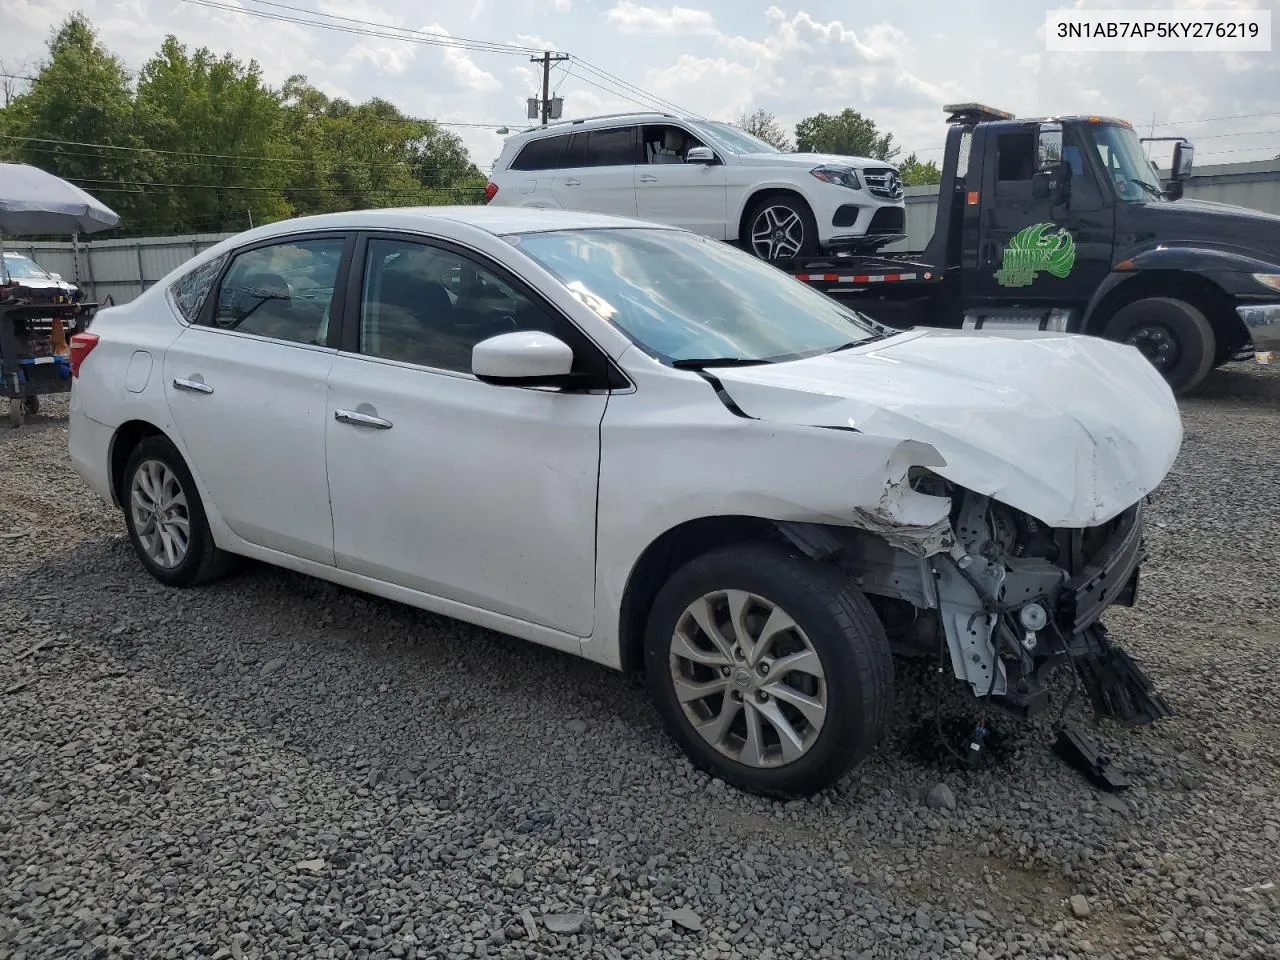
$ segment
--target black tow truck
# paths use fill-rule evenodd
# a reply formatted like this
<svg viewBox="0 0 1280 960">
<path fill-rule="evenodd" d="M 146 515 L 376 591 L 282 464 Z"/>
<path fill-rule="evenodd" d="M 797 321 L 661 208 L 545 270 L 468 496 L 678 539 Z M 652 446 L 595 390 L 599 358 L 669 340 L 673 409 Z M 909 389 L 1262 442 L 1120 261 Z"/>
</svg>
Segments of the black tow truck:
<svg viewBox="0 0 1280 960">
<path fill-rule="evenodd" d="M 1091 334 L 1134 345 L 1146 355 L 1179 395 L 1196 387 L 1214 366 L 1280 349 L 1280 217 L 1240 207 L 1183 198 L 1183 186 L 1193 163 L 1194 147 L 1184 138 L 1139 138 L 1128 121 L 1096 116 L 1016 119 L 1007 112 L 973 103 L 946 106 L 949 126 L 934 234 L 923 252 L 848 254 L 773 263 L 888 327 L 903 329 L 918 325 L 970 329 L 1016 327 Z M 1162 185 L 1141 144 L 1153 139 L 1174 141 L 1171 181 Z"/>
</svg>

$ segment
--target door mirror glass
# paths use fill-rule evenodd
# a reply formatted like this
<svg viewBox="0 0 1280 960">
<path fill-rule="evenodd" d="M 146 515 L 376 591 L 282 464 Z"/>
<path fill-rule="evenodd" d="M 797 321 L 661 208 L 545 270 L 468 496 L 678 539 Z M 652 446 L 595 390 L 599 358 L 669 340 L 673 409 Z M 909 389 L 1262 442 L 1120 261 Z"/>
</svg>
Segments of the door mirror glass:
<svg viewBox="0 0 1280 960">
<path fill-rule="evenodd" d="M 1047 200 L 1055 204 L 1064 202 L 1069 194 L 1069 188 L 1070 166 L 1063 162 L 1058 162 L 1036 172 L 1032 178 L 1032 195 L 1035 200 Z"/>
<path fill-rule="evenodd" d="M 476 344 L 472 352 L 472 372 L 479 379 L 488 383 L 523 386 L 560 386 L 566 383 L 571 374 L 574 358 L 572 349 L 559 338 L 540 331 L 525 331 L 496 335 Z"/>
<path fill-rule="evenodd" d="M 1191 142 L 1181 141 L 1175 144 L 1172 163 L 1172 180 L 1179 181 L 1186 179 L 1192 170 L 1194 155 L 1194 146 Z"/>
<path fill-rule="evenodd" d="M 1063 129 L 1060 124 L 1052 123 L 1040 124 L 1037 146 L 1037 171 L 1046 171 L 1057 167 L 1063 161 Z"/>
<path fill-rule="evenodd" d="M 686 162 L 690 163 L 711 164 L 715 162 L 715 156 L 714 152 L 710 147 L 702 146 L 690 147 L 686 155 Z"/>
</svg>

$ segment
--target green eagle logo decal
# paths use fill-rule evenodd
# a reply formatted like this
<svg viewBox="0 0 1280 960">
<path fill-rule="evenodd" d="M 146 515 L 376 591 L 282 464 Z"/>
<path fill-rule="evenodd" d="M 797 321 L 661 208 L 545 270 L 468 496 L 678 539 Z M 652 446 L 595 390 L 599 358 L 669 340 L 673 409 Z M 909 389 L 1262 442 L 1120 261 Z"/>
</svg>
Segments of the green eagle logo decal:
<svg viewBox="0 0 1280 960">
<path fill-rule="evenodd" d="M 1001 268 L 995 272 L 996 283 L 1008 287 L 1024 287 L 1034 282 L 1040 272 L 1046 272 L 1060 279 L 1068 276 L 1074 265 L 1076 254 L 1076 242 L 1065 229 L 1048 222 L 1027 226 L 1012 237 L 1003 252 Z"/>
</svg>

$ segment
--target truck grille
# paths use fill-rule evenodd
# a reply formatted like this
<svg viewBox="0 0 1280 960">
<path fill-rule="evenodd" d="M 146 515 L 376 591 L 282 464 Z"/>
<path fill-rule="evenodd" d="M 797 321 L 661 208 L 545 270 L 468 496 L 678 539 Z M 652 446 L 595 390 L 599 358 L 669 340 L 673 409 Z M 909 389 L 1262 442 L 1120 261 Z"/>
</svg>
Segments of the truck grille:
<svg viewBox="0 0 1280 960">
<path fill-rule="evenodd" d="M 899 200 L 903 198 L 904 194 L 903 188 L 896 172 L 890 168 L 870 168 L 863 171 L 863 178 L 866 182 L 869 191 L 872 195 L 889 200 Z"/>
</svg>

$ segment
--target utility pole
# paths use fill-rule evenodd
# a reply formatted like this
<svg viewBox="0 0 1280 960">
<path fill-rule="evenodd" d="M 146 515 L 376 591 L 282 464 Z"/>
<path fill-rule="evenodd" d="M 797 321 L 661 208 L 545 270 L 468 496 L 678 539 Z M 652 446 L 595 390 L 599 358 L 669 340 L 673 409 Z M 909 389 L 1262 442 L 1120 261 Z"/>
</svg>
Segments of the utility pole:
<svg viewBox="0 0 1280 960">
<path fill-rule="evenodd" d="M 531 57 L 529 61 L 542 64 L 542 93 L 540 104 L 541 124 L 545 126 L 550 118 L 551 110 L 551 102 L 549 81 L 551 64 L 570 60 L 570 55 L 544 51 L 541 57 Z"/>
</svg>

